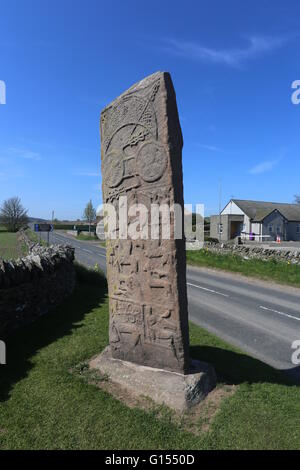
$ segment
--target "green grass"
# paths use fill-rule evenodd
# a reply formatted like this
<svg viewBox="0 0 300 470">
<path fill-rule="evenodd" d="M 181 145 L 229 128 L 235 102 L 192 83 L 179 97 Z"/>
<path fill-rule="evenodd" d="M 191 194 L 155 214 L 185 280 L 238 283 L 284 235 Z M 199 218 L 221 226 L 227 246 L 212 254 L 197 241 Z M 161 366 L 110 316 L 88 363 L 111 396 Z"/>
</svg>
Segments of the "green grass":
<svg viewBox="0 0 300 470">
<path fill-rule="evenodd" d="M 38 243 L 41 245 L 46 246 L 47 244 L 47 243 L 44 239 L 40 238 L 37 232 L 35 232 L 29 228 L 26 230 L 26 234 L 29 239 L 30 240 L 34 243 Z"/>
<path fill-rule="evenodd" d="M 191 356 L 209 361 L 215 365 L 219 382 L 238 385 L 236 393 L 226 398 L 213 421 L 209 432 L 202 432 L 199 436 L 186 431 L 184 427 L 174 422 L 167 413 L 159 414 L 155 411 L 147 411 L 136 408 L 130 409 L 102 390 L 88 384 L 76 374 L 71 374 L 69 370 L 102 350 L 108 344 L 108 309 L 105 280 L 96 272 L 87 272 L 83 267 L 78 271 L 79 285 L 71 298 L 58 308 L 25 328 L 19 330 L 7 340 L 8 366 L 1 366 L 0 387 L 0 449 L 261 449 L 300 449 L 300 387 L 287 385 L 276 371 L 227 344 L 195 325 L 191 325 Z"/>
<path fill-rule="evenodd" d="M 25 244 L 20 244 L 18 238 L 18 234 L 16 233 L 7 232 L 4 227 L 0 227 L 0 258 L 7 259 L 5 260 L 14 259 L 27 255 L 27 250 Z"/>
<path fill-rule="evenodd" d="M 97 241 L 97 237 L 93 236 L 78 234 L 76 238 L 82 241 Z"/>
<path fill-rule="evenodd" d="M 219 254 L 211 252 L 205 249 L 192 251 L 187 251 L 187 263 L 196 266 L 209 267 L 243 274 L 243 275 L 272 281 L 293 286 L 300 287 L 300 266 L 290 264 L 276 261 L 276 260 L 265 261 L 257 259 L 248 259 L 246 260 L 239 256 L 228 254 Z"/>
</svg>

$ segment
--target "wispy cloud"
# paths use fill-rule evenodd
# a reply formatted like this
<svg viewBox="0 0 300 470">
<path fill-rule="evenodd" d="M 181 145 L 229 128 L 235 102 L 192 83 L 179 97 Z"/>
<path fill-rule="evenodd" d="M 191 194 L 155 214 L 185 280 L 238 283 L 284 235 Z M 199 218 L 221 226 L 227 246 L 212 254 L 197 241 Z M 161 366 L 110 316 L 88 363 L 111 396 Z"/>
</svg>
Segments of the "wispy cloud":
<svg viewBox="0 0 300 470">
<path fill-rule="evenodd" d="M 214 152 L 222 152 L 222 149 L 218 147 L 212 145 L 200 144 L 199 143 L 199 147 L 200 147 L 207 150 Z"/>
<path fill-rule="evenodd" d="M 20 158 L 38 161 L 41 160 L 41 157 L 39 153 L 26 149 L 13 147 L 10 147 L 8 150 L 9 153 L 14 155 L 15 156 Z"/>
<path fill-rule="evenodd" d="M 78 171 L 72 174 L 75 176 L 79 176 L 90 177 L 100 177 L 100 173 L 99 172 L 85 171 Z"/>
<path fill-rule="evenodd" d="M 249 170 L 249 173 L 255 175 L 261 174 L 272 170 L 279 162 L 279 160 L 268 160 L 270 161 L 265 161 L 258 164 Z"/>
<path fill-rule="evenodd" d="M 254 59 L 279 48 L 286 44 L 290 38 L 286 37 L 275 37 L 251 36 L 246 39 L 246 43 L 244 47 L 223 49 L 211 48 L 195 42 L 184 41 L 180 41 L 176 39 L 165 39 L 167 50 L 172 53 L 183 57 L 201 61 L 208 63 L 222 64 L 228 66 L 237 67 L 247 60 Z"/>
</svg>

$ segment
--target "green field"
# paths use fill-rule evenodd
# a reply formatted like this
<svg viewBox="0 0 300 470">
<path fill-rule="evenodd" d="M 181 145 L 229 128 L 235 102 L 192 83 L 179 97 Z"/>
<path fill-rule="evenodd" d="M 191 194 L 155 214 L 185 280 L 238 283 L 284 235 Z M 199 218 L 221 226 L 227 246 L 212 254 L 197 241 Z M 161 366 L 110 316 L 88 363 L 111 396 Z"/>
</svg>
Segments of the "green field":
<svg viewBox="0 0 300 470">
<path fill-rule="evenodd" d="M 84 235 L 80 233 L 80 234 L 77 235 L 76 239 L 78 239 L 82 241 L 94 241 L 94 242 L 98 240 L 98 238 L 92 235 L 91 236 L 87 235 Z"/>
<path fill-rule="evenodd" d="M 76 239 L 83 241 L 93 242 L 97 242 L 100 244 L 98 245 L 104 247 L 106 246 L 105 239 L 104 241 L 100 241 L 98 238 L 93 235 L 89 236 L 88 235 L 84 235 L 80 233 L 80 234 L 77 235 Z"/>
<path fill-rule="evenodd" d="M 5 260 L 11 259 L 15 259 L 23 256 L 27 254 L 27 250 L 25 245 L 19 243 L 17 233 L 12 233 L 8 232 L 2 227 L 0 227 L 0 258 L 7 259 Z"/>
<path fill-rule="evenodd" d="M 263 279 L 293 286 L 300 287 L 300 266 L 290 264 L 274 260 L 264 261 L 257 259 L 244 259 L 238 255 L 224 254 L 224 255 L 211 252 L 205 249 L 200 250 L 187 251 L 187 263 L 193 265 L 203 267 L 209 267 L 242 274 L 246 276 Z"/>
<path fill-rule="evenodd" d="M 193 418 L 188 414 L 180 421 L 164 409 L 151 408 L 147 410 L 136 407 L 131 409 L 94 385 L 90 385 L 77 374 L 71 374 L 70 370 L 102 350 L 108 344 L 108 308 L 105 280 L 97 273 L 88 273 L 81 267 L 79 277 L 80 283 L 72 297 L 58 308 L 29 326 L 18 331 L 7 341 L 8 366 L 1 366 L 0 387 L 0 449 L 262 449 L 300 449 L 300 388 L 286 384 L 276 371 L 227 344 L 195 325 L 190 325 L 191 356 L 214 363 L 218 376 L 219 388 L 235 385 L 235 392 L 218 405 L 203 403 L 204 416 L 195 421 L 193 432 L 188 431 Z M 203 427 L 209 416 L 217 412 L 208 426 Z"/>
</svg>

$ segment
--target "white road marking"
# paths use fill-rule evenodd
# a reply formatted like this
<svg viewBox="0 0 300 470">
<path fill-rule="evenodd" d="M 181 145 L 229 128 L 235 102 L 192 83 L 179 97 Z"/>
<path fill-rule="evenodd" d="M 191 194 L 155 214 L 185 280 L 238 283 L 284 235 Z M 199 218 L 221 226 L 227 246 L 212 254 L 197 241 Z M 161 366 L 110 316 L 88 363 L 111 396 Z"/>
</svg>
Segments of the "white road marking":
<svg viewBox="0 0 300 470">
<path fill-rule="evenodd" d="M 225 297 L 229 298 L 229 295 L 222 293 L 219 292 L 208 288 L 190 283 L 187 282 L 187 285 L 198 288 L 202 290 L 207 291 L 211 293 L 219 295 Z"/>
<path fill-rule="evenodd" d="M 260 310 L 261 309 L 275 313 L 279 315 L 285 316 L 292 319 L 299 321 L 300 321 L 300 318 L 286 313 L 269 308 L 263 306 L 259 306 Z"/>
<path fill-rule="evenodd" d="M 69 241 L 72 241 L 72 246 L 77 249 L 83 251 L 88 252 L 86 253 L 92 254 L 96 256 L 100 256 L 104 258 L 106 258 L 106 255 L 102 254 L 98 252 L 98 253 L 93 252 L 84 248 L 82 248 L 82 246 L 78 241 L 74 240 L 69 237 L 59 234 L 55 233 L 55 235 L 59 240 L 59 236 L 60 237 Z M 97 247 L 100 252 L 101 248 L 96 246 L 96 249 Z M 83 243 L 85 243 L 84 241 Z"/>
</svg>

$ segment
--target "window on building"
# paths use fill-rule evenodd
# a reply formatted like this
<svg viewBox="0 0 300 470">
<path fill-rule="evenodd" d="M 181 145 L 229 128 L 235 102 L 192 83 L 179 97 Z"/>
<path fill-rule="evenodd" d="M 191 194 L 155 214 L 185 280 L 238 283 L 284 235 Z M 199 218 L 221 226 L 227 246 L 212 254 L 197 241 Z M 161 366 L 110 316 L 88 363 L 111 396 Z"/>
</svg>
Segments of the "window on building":
<svg viewBox="0 0 300 470">
<path fill-rule="evenodd" d="M 223 232 L 223 224 L 219 224 L 218 227 L 219 234 L 222 234 Z"/>
<path fill-rule="evenodd" d="M 282 231 L 282 226 L 281 225 L 277 225 L 276 232 L 277 230 L 277 234 L 280 234 Z"/>
<path fill-rule="evenodd" d="M 269 224 L 268 229 L 269 233 L 273 233 L 273 224 Z"/>
<path fill-rule="evenodd" d="M 297 234 L 300 234 L 300 223 L 298 223 L 297 226 Z"/>
</svg>

